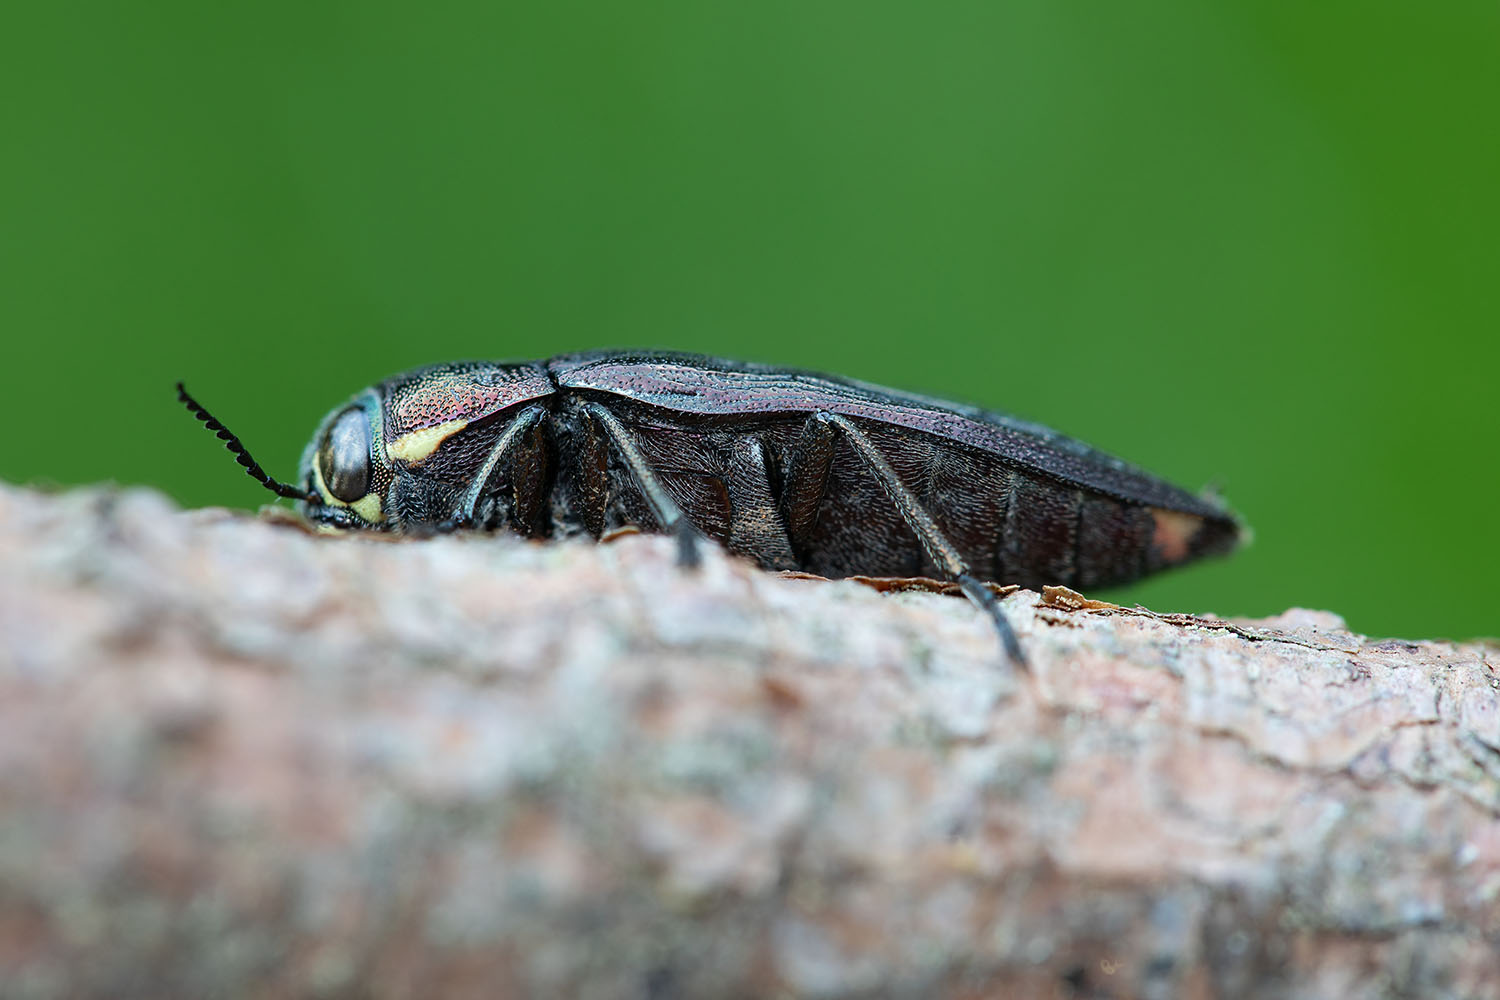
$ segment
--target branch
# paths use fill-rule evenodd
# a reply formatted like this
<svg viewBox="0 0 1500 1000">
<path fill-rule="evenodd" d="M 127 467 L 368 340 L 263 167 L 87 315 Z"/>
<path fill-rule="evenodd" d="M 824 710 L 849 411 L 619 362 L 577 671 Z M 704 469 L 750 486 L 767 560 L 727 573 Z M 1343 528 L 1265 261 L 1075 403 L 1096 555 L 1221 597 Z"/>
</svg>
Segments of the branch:
<svg viewBox="0 0 1500 1000">
<path fill-rule="evenodd" d="M 1481 644 L 1370 642 L 1327 613 L 1299 611 L 1236 626 L 1021 591 L 1003 601 L 1034 667 L 1022 676 L 1002 666 L 992 626 L 962 599 L 768 575 L 710 549 L 699 572 L 677 571 L 672 541 L 636 535 L 603 545 L 454 537 L 413 542 L 311 536 L 286 524 L 214 511 L 179 512 L 155 492 L 91 490 L 53 496 L 0 485 L 0 979 L 16 996 L 252 996 L 925 997 L 1494 995 L 1500 991 L 1500 650 Z"/>
</svg>

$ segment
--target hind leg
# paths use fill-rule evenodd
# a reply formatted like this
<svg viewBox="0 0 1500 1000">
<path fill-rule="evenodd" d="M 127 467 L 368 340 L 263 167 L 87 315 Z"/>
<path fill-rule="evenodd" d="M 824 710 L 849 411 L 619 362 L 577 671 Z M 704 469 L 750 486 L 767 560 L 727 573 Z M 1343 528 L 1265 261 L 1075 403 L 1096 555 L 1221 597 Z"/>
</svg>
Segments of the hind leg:
<svg viewBox="0 0 1500 1000">
<path fill-rule="evenodd" d="M 973 575 L 964 559 L 919 500 L 901 480 L 871 439 L 849 417 L 821 411 L 808 419 L 792 451 L 781 505 L 793 545 L 804 543 L 813 526 L 827 483 L 836 438 L 843 437 L 859 456 L 872 476 L 878 481 L 935 566 L 959 584 L 965 595 L 993 621 L 1007 656 L 1023 668 L 1027 664 L 1017 638 L 993 592 Z"/>
</svg>

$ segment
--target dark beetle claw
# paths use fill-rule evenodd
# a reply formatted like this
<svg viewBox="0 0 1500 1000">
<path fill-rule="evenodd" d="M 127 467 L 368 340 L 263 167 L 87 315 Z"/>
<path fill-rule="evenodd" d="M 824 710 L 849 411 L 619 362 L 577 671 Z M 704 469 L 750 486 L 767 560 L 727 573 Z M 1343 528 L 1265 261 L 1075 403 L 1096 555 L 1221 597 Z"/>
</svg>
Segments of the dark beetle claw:
<svg viewBox="0 0 1500 1000">
<path fill-rule="evenodd" d="M 702 560 L 699 544 L 699 535 L 688 520 L 684 517 L 678 523 L 675 533 L 677 541 L 677 566 L 684 570 L 696 570 L 701 566 Z"/>
<path fill-rule="evenodd" d="M 1018 638 L 1003 611 L 998 598 L 986 585 L 971 575 L 965 574 L 959 576 L 957 581 L 967 597 L 989 615 L 996 628 L 1006 656 L 1020 669 L 1029 669 L 1029 665 L 1021 649 Z"/>
</svg>

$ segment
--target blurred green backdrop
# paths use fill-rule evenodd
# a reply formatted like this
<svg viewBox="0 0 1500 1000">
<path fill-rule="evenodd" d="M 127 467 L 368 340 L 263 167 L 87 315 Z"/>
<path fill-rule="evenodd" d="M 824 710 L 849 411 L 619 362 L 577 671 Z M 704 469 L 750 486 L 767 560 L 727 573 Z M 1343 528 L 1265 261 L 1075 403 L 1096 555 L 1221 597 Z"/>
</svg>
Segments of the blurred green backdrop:
<svg viewBox="0 0 1500 1000">
<path fill-rule="evenodd" d="M 411 365 L 461 357 L 529 357 L 594 346 L 665 346 L 816 368 L 1010 410 L 1063 429 L 1191 487 L 1216 482 L 1257 531 L 1247 552 L 1134 588 L 1123 596 L 1163 609 L 1265 615 L 1295 604 L 1336 609 L 1361 631 L 1411 636 L 1495 634 L 1498 561 L 1495 372 L 1500 204 L 1500 7 L 1491 0 L 1079 4 L 1043 0 L 586 3 L 212 2 L 14 4 L 0 29 L 0 219 L 6 367 L 0 476 L 12 481 L 152 483 L 188 504 L 259 505 L 269 499 L 175 403 L 170 384 L 181 377 L 280 475 L 288 476 L 318 417 L 361 385 Z"/>
</svg>

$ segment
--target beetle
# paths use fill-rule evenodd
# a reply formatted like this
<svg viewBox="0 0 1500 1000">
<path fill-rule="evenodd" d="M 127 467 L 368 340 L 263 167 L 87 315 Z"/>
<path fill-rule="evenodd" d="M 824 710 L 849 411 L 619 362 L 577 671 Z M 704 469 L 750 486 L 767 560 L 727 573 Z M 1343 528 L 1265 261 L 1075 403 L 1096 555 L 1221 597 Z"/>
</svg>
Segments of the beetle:
<svg viewBox="0 0 1500 1000">
<path fill-rule="evenodd" d="M 699 534 L 771 570 L 799 570 L 831 578 L 936 576 L 950 580 L 992 618 L 1011 659 L 1025 661 L 989 583 L 1094 587 L 1125 583 L 1161 569 L 1234 548 L 1243 533 L 1239 520 L 1214 498 L 1195 495 L 1055 431 L 1010 416 L 828 375 L 680 353 L 590 352 L 520 363 L 464 362 L 420 367 L 365 389 L 325 416 L 301 458 L 298 486 L 267 475 L 238 439 L 177 384 L 179 400 L 224 441 L 250 476 L 280 496 L 297 500 L 301 513 L 316 526 L 413 534 L 507 529 L 528 537 L 600 536 L 623 525 L 678 536 L 680 563 L 695 564 Z"/>
</svg>

